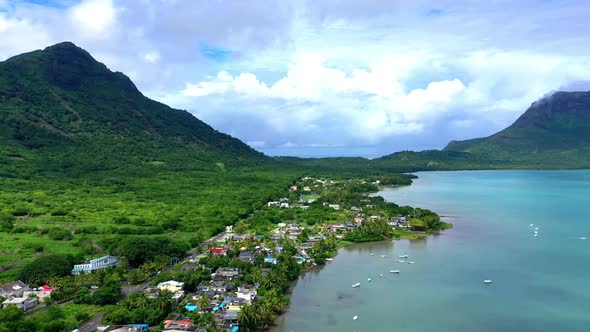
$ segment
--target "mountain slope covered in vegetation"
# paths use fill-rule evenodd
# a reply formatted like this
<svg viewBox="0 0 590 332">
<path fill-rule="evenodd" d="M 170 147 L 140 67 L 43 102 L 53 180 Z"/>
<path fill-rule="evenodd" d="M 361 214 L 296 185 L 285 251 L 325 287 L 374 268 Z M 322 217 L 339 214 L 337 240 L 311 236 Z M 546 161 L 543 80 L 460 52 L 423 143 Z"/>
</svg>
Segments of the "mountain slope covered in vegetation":
<svg viewBox="0 0 590 332">
<path fill-rule="evenodd" d="M 469 153 L 485 159 L 501 160 L 507 162 L 518 164 L 526 164 L 532 167 L 538 166 L 549 167 L 553 166 L 574 167 L 588 167 L 590 163 L 590 92 L 558 92 L 532 104 L 530 108 L 509 127 L 491 136 L 464 141 L 451 141 L 443 151 L 457 151 Z"/>
</svg>

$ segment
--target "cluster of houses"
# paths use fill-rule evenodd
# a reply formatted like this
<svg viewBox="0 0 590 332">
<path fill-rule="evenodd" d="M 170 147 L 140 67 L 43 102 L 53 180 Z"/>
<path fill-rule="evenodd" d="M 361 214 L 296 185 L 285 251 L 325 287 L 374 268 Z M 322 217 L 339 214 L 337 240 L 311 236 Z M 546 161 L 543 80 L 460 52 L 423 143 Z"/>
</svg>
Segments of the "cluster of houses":
<svg viewBox="0 0 590 332">
<path fill-rule="evenodd" d="M 243 271 L 237 267 L 218 267 L 212 274 L 212 279 L 198 284 L 195 294 L 185 294 L 184 283 L 174 280 L 165 281 L 144 290 L 150 297 L 156 297 L 160 291 L 168 291 L 176 301 L 186 303 L 184 307 L 188 312 L 212 313 L 219 327 L 232 332 L 238 331 L 238 315 L 243 306 L 252 304 L 258 299 L 257 284 L 240 284 L 235 281 L 243 279 Z M 300 223 L 278 223 L 270 235 L 271 244 L 258 241 L 259 245 L 250 248 L 242 247 L 237 257 L 240 261 L 252 264 L 259 262 L 277 264 L 277 258 L 284 250 L 280 244 L 282 239 L 288 239 L 296 243 L 297 253 L 296 259 L 299 264 L 311 261 L 311 250 L 329 234 L 341 239 L 347 231 L 351 231 L 365 222 L 382 219 L 382 215 L 366 215 L 363 210 L 373 208 L 369 200 L 358 202 L 359 206 L 346 206 L 325 202 L 322 206 L 337 211 L 354 212 L 354 217 L 345 222 L 322 225 L 322 230 L 311 233 Z M 52 289 L 46 285 L 34 290 L 20 281 L 0 286 L 0 295 L 6 299 L 1 306 L 15 305 L 26 311 L 51 294 Z M 319 197 L 311 189 L 339 183 L 328 179 L 316 179 L 308 177 L 296 185 L 290 187 L 288 191 L 304 191 L 306 196 L 301 196 L 297 202 L 291 202 L 287 197 L 266 203 L 269 208 L 306 208 L 316 200 L 308 197 Z M 206 255 L 215 255 L 226 256 L 235 242 L 253 239 L 262 240 L 262 235 L 233 233 L 233 226 L 227 226 L 225 233 L 216 240 L 226 244 L 207 249 Z M 76 275 L 116 267 L 119 262 L 118 257 L 107 255 L 74 266 L 71 274 Z M 164 322 L 164 332 L 182 331 L 205 332 L 189 319 L 171 319 Z M 388 224 L 393 228 L 409 228 L 408 221 L 403 216 L 388 219 Z M 143 324 L 125 326 L 106 331 L 128 331 L 141 332 L 148 331 L 149 327 Z M 262 274 L 269 274 L 270 268 L 262 268 Z M 198 264 L 194 263 L 192 269 L 199 268 Z M 189 264 L 184 264 L 183 269 L 188 268 Z M 206 307 L 199 307 L 205 303 Z"/>
<path fill-rule="evenodd" d="M 236 286 L 234 282 L 243 276 L 242 269 L 235 267 L 219 267 L 212 275 L 211 280 L 201 282 L 197 287 L 196 291 L 185 304 L 184 307 L 188 312 L 209 313 L 213 314 L 219 327 L 223 328 L 229 331 L 236 331 L 239 329 L 238 325 L 238 315 L 240 311 L 245 304 L 252 305 L 257 299 L 258 294 L 256 285 L 246 285 Z M 169 320 L 165 322 L 164 331 L 199 331 L 198 327 L 194 325 L 192 320 L 187 319 Z M 182 288 L 185 284 L 172 280 L 157 284 L 157 290 L 166 290 L 178 294 L 183 293 Z M 202 297 L 206 297 L 208 301 L 200 301 Z M 203 303 L 207 303 L 205 307 L 200 307 Z M 268 273 L 269 269 L 265 269 L 264 273 Z"/>
<path fill-rule="evenodd" d="M 0 296 L 6 300 L 2 302 L 2 308 L 12 305 L 19 307 L 24 311 L 27 311 L 38 304 L 41 301 L 50 296 L 53 289 L 46 285 L 38 288 L 33 288 L 19 280 L 14 282 L 8 283 L 0 286 Z"/>
<path fill-rule="evenodd" d="M 0 297 L 5 299 L 1 304 L 3 308 L 4 308 L 10 305 L 14 305 L 20 308 L 24 311 L 27 311 L 42 302 L 51 295 L 53 289 L 47 285 L 44 285 L 38 288 L 33 288 L 19 280 L 14 282 L 8 283 L 0 286 Z M 90 273 L 98 270 L 117 266 L 119 258 L 109 255 L 90 260 L 84 263 L 75 265 L 70 274 L 77 275 L 84 273 Z"/>
</svg>

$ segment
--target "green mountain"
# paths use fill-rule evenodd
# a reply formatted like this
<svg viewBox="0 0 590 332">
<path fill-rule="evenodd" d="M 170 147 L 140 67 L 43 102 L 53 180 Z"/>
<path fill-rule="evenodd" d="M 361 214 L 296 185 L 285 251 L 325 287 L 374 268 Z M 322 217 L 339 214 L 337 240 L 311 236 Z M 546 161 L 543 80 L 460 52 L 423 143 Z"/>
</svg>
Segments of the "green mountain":
<svg viewBox="0 0 590 332">
<path fill-rule="evenodd" d="M 588 167 L 590 163 L 590 92 L 559 92 L 533 103 L 529 109 L 509 127 L 495 134 L 488 137 L 462 141 L 451 141 L 443 151 L 455 151 L 466 152 L 484 159 L 524 165 L 550 167 Z"/>
<path fill-rule="evenodd" d="M 89 53 L 69 42 L 65 42 L 44 49 L 16 56 L 0 63 L 0 165 L 26 160 L 29 166 L 58 170 L 79 169 L 83 171 L 114 168 L 145 163 L 173 164 L 178 167 L 208 168 L 220 163 L 241 164 L 253 164 L 270 159 L 238 140 L 215 130 L 186 111 L 177 110 L 145 97 L 127 76 L 119 72 L 112 72 L 103 64 L 96 61 Z"/>
<path fill-rule="evenodd" d="M 62 43 L 41 50 L 17 56 L 0 63 L 0 283 L 18 279 L 19 269 L 41 255 L 59 253 L 75 254 L 90 258 L 114 252 L 125 243 L 133 249 L 139 241 L 150 248 L 141 252 L 171 255 L 199 245 L 206 239 L 264 206 L 267 201 L 280 198 L 299 175 L 273 159 L 255 151 L 239 140 L 215 130 L 185 111 L 174 109 L 145 97 L 124 74 L 111 71 L 85 51 L 70 43 Z"/>
</svg>

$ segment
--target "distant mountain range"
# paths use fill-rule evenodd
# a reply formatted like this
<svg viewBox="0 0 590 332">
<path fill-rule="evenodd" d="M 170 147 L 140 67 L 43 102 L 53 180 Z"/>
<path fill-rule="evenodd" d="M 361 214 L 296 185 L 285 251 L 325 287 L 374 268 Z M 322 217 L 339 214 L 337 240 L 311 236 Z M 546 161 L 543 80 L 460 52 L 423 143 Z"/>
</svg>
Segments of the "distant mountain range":
<svg viewBox="0 0 590 332">
<path fill-rule="evenodd" d="M 127 76 L 119 72 L 112 72 L 103 64 L 98 62 L 86 51 L 69 42 L 65 42 L 44 49 L 16 56 L 0 63 L 0 163 L 26 159 L 39 166 L 57 169 L 80 168 L 95 170 L 130 164 L 153 163 L 174 164 L 178 167 L 214 167 L 215 162 L 248 164 L 271 160 L 239 140 L 215 130 L 186 111 L 177 110 L 145 97 Z"/>
<path fill-rule="evenodd" d="M 364 171 L 402 171 L 501 168 L 567 168 L 590 167 L 590 92 L 559 92 L 536 102 L 511 126 L 492 136 L 464 141 L 451 141 L 443 151 L 434 150 L 418 152 L 403 151 L 372 160 L 361 158 L 271 158 L 251 148 L 239 140 L 215 130 L 186 111 L 174 109 L 145 97 L 127 76 L 119 72 L 112 72 L 103 64 L 98 62 L 86 51 L 69 42 L 65 42 L 44 49 L 16 56 L 0 63 L 0 175 L 11 176 L 20 172 L 82 172 L 115 169 L 123 166 L 141 168 L 145 165 L 157 165 L 171 169 L 196 169 L 209 170 L 230 165 L 281 165 L 304 169 Z"/>
</svg>

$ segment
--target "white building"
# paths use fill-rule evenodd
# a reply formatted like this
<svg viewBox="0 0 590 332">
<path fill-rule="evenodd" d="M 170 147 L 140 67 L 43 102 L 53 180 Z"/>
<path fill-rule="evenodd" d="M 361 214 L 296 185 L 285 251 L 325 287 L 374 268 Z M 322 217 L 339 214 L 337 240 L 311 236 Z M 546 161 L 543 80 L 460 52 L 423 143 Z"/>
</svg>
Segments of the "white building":
<svg viewBox="0 0 590 332">
<path fill-rule="evenodd" d="M 251 289 L 243 287 L 238 287 L 237 293 L 236 294 L 237 298 L 241 298 L 250 303 L 255 299 L 257 295 L 257 291 L 255 289 Z"/>
<path fill-rule="evenodd" d="M 30 298 L 19 297 L 17 298 L 12 298 L 7 300 L 2 303 L 2 307 L 5 308 L 11 305 L 14 305 L 20 308 L 24 311 L 26 311 L 35 306 L 38 304 L 38 299 L 34 297 Z"/>
<path fill-rule="evenodd" d="M 108 255 L 91 260 L 87 261 L 86 263 L 80 264 L 75 265 L 71 273 L 77 275 L 83 273 L 89 273 L 98 270 L 110 267 L 116 267 L 118 264 L 118 258 L 113 256 Z"/>
</svg>

